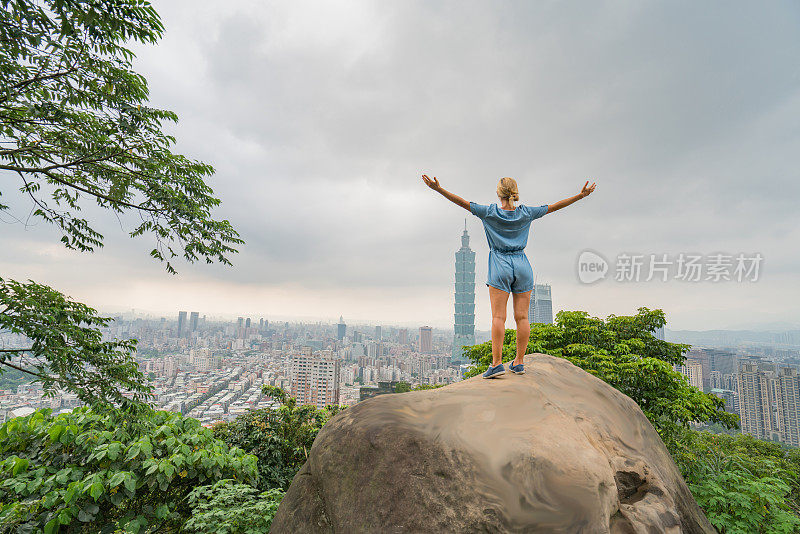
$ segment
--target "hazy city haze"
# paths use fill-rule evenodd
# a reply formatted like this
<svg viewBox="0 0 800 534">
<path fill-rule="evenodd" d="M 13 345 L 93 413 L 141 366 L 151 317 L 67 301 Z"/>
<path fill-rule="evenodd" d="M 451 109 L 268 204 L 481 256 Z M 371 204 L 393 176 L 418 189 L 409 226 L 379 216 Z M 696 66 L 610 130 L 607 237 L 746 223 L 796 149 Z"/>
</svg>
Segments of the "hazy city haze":
<svg viewBox="0 0 800 534">
<path fill-rule="evenodd" d="M 391 323 L 417 323 L 452 328 L 454 259 L 466 218 L 476 261 L 476 329 L 488 331 L 490 319 L 486 279 L 487 247 L 480 220 L 425 188 L 419 175 L 436 176 L 446 189 L 481 204 L 495 202 L 495 185 L 502 175 L 517 178 L 522 204 L 543 205 L 576 194 L 587 178 L 599 184 L 591 197 L 534 222 L 527 250 L 537 279 L 552 284 L 553 309 L 582 309 L 599 316 L 633 314 L 638 306 L 665 309 L 671 329 L 711 329 L 751 323 L 800 323 L 800 229 L 798 168 L 800 100 L 800 7 L 794 2 L 724 4 L 612 2 L 584 4 L 503 2 L 153 2 L 167 29 L 159 46 L 137 46 L 135 68 L 149 80 L 152 106 L 174 110 L 182 120 L 169 130 L 178 138 L 178 151 L 216 166 L 210 183 L 223 203 L 215 216 L 229 219 L 246 240 L 232 267 L 178 264 L 179 276 L 172 276 L 148 256 L 152 241 L 126 238 L 134 224 L 101 211 L 89 213 L 101 225 L 107 245 L 92 255 L 64 250 L 54 229 L 42 224 L 24 228 L 31 202 L 6 185 L 2 199 L 12 214 L 2 214 L 0 269 L 4 276 L 50 284 L 78 300 L 106 310 L 139 309 L 176 315 L 178 310 L 266 317 L 300 316 Z M 575 275 L 577 254 L 588 247 L 612 260 L 617 254 L 761 253 L 764 259 L 758 282 L 604 282 L 582 285 Z M 5 174 L 2 181 L 16 186 L 16 177 Z"/>
</svg>

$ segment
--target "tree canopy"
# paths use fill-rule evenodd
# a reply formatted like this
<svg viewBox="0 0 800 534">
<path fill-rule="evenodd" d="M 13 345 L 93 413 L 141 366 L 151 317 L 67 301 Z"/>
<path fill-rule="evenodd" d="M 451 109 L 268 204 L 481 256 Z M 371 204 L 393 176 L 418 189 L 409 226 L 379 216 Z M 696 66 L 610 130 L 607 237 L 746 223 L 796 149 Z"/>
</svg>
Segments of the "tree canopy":
<svg viewBox="0 0 800 534">
<path fill-rule="evenodd" d="M 210 211 L 220 203 L 204 180 L 214 172 L 211 166 L 171 151 L 176 139 L 163 131 L 163 122 L 178 122 L 175 113 L 148 105 L 148 87 L 145 78 L 132 70 L 133 51 L 126 47 L 127 42 L 156 43 L 164 29 L 155 8 L 141 0 L 3 0 L 0 21 L 0 170 L 16 175 L 22 192 L 28 195 L 35 206 L 33 216 L 55 224 L 61 231 L 65 247 L 89 252 L 103 245 L 103 235 L 78 213 L 88 201 L 118 213 L 132 212 L 140 217 L 130 236 L 151 235 L 156 239 L 150 255 L 165 262 L 168 271 L 175 272 L 170 260 L 179 255 L 191 262 L 201 259 L 229 264 L 234 245 L 243 243 L 227 220 L 213 220 Z"/>
<path fill-rule="evenodd" d="M 104 236 L 83 213 L 92 205 L 134 221 L 129 237 L 150 236 L 154 241 L 150 256 L 164 263 L 166 271 L 175 274 L 174 259 L 227 263 L 242 240 L 228 221 L 214 219 L 211 211 L 220 204 L 206 180 L 215 172 L 212 166 L 172 151 L 177 139 L 163 131 L 166 123 L 177 122 L 176 113 L 150 106 L 147 80 L 131 68 L 134 57 L 128 43 L 156 44 L 164 29 L 158 14 L 146 0 L 0 0 L 0 176 L 0 211 L 10 211 L 1 194 L 14 182 L 33 205 L 30 217 L 52 223 L 60 230 L 62 243 L 68 248 L 89 253 L 103 246 Z M 47 395 L 63 389 L 76 393 L 82 401 L 98 409 L 104 406 L 134 407 L 147 401 L 150 390 L 132 357 L 136 341 L 103 342 L 100 328 L 109 324 L 110 318 L 100 316 L 94 309 L 74 301 L 47 285 L 0 278 L 0 328 L 26 337 L 32 342 L 26 347 L 0 347 L 0 370 L 13 368 L 43 383 Z"/>
<path fill-rule="evenodd" d="M 85 305 L 71 301 L 63 295 L 49 287 L 33 283 L 21 283 L 0 278 L 0 328 L 26 336 L 30 341 L 29 346 L 21 348 L 0 348 L 0 361 L 7 367 L 23 372 L 42 384 L 46 396 L 53 396 L 61 389 L 75 394 L 83 402 L 99 410 L 119 407 L 124 409 L 138 407 L 150 400 L 152 387 L 146 382 L 133 357 L 137 340 L 103 341 L 99 327 L 106 326 L 111 319 L 98 316 L 95 310 Z"/>
</svg>

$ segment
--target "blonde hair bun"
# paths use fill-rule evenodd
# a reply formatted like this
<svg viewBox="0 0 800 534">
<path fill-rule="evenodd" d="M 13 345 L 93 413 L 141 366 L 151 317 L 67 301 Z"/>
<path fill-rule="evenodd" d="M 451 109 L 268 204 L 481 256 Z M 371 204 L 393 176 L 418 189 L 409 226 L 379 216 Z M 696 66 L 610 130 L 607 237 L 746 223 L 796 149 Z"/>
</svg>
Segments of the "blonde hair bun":
<svg viewBox="0 0 800 534">
<path fill-rule="evenodd" d="M 519 201 L 519 196 L 517 183 L 512 177 L 502 177 L 498 184 L 497 191 L 498 198 L 507 199 L 514 201 Z"/>
</svg>

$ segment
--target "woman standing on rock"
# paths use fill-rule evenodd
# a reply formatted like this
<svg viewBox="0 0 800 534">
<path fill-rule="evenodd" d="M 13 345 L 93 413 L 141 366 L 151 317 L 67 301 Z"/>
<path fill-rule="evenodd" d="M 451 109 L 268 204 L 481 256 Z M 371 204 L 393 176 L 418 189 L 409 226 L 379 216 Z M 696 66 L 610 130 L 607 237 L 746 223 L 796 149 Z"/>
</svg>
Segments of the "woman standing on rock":
<svg viewBox="0 0 800 534">
<path fill-rule="evenodd" d="M 535 207 L 514 204 L 519 198 L 517 183 L 513 178 L 505 177 L 500 180 L 497 187 L 497 195 L 501 204 L 482 205 L 470 202 L 442 188 L 437 179 L 422 175 L 424 183 L 449 200 L 482 219 L 490 250 L 488 264 L 488 277 L 486 284 L 489 288 L 492 316 L 491 338 L 493 362 L 484 374 L 483 378 L 493 378 L 506 373 L 502 360 L 502 347 L 504 338 L 507 306 L 509 293 L 513 294 L 514 317 L 517 325 L 517 345 L 516 358 L 509 366 L 511 371 L 517 374 L 524 373 L 523 360 L 530 335 L 530 324 L 527 319 L 531 294 L 534 285 L 532 268 L 524 251 L 532 221 L 554 211 L 565 207 L 587 196 L 594 191 L 597 184 L 586 182 L 579 194 L 552 204 Z"/>
</svg>

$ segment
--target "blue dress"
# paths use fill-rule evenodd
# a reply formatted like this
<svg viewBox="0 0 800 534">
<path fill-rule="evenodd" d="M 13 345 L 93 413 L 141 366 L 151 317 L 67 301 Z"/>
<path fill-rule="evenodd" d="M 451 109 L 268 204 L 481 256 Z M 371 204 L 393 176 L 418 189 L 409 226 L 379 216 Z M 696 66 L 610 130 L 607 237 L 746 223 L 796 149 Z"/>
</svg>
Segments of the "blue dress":
<svg viewBox="0 0 800 534">
<path fill-rule="evenodd" d="M 490 250 L 488 264 L 488 274 L 486 285 L 511 293 L 524 293 L 533 289 L 533 270 L 527 257 L 524 253 L 532 221 L 545 215 L 548 210 L 548 205 L 533 207 L 522 205 L 511 211 L 502 209 L 495 203 L 488 206 L 470 202 L 470 211 L 482 220 Z"/>
</svg>

